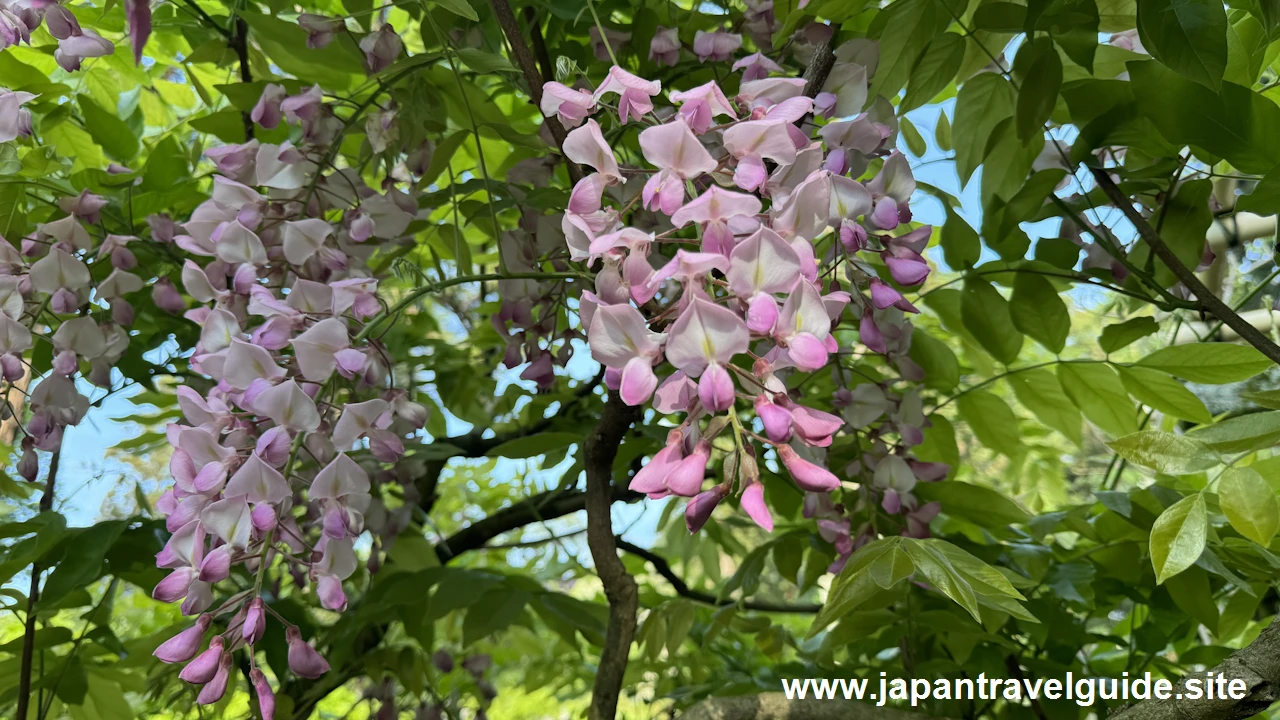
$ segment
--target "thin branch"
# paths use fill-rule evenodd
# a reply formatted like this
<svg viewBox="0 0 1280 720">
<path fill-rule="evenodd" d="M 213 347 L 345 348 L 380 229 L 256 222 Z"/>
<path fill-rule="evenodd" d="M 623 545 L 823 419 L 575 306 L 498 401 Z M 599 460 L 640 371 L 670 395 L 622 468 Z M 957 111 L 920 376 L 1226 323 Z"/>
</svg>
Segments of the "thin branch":
<svg viewBox="0 0 1280 720">
<path fill-rule="evenodd" d="M 553 71 L 549 55 L 544 60 L 544 70 L 540 73 L 537 63 L 523 37 L 521 29 L 508 0 L 490 0 L 490 4 L 499 23 L 508 40 L 516 64 L 521 70 L 529 89 L 530 102 L 536 107 L 540 107 L 542 97 L 543 73 Z M 556 117 L 544 117 L 543 121 L 551 133 L 562 155 L 567 132 Z M 576 185 L 583 176 L 582 170 L 566 156 L 565 160 L 571 181 Z M 541 35 L 535 30 L 535 43 L 541 44 Z M 545 55 L 545 44 L 542 49 Z"/>
<path fill-rule="evenodd" d="M 1274 362 L 1280 364 L 1280 348 L 1263 333 L 1242 318 L 1203 284 L 1191 269 L 1186 267 L 1155 230 L 1133 206 L 1132 200 L 1119 189 L 1105 169 L 1090 167 L 1091 171 L 1097 183 L 1116 207 L 1121 210 L 1153 252 L 1172 272 L 1202 305 L 1207 310 Z"/>
<path fill-rule="evenodd" d="M 38 559 L 32 565 L 30 588 L 28 595 L 17 698 L 16 720 L 26 720 L 31 697 L 31 688 L 37 613 L 36 609 L 40 590 L 39 581 L 44 568 Z M 56 483 L 60 461 L 60 450 L 52 454 L 44 490 L 39 503 L 40 514 L 52 511 Z"/>
<path fill-rule="evenodd" d="M 821 610 L 822 604 L 784 604 L 765 601 L 747 601 L 738 602 L 727 599 L 720 599 L 712 595 L 691 589 L 674 571 L 667 560 L 654 552 L 637 546 L 618 538 L 616 542 L 619 549 L 643 558 L 653 565 L 655 571 L 669 582 L 680 596 L 705 604 L 715 606 L 737 605 L 748 610 L 767 612 L 807 614 L 815 614 Z"/>
<path fill-rule="evenodd" d="M 237 17 L 234 24 L 236 33 L 229 35 L 228 43 L 238 56 L 240 77 L 242 83 L 252 83 L 253 81 L 248 54 L 248 37 L 249 27 L 243 17 Z M 242 112 L 242 118 L 246 142 L 253 139 L 255 134 L 255 127 L 250 112 Z"/>
</svg>

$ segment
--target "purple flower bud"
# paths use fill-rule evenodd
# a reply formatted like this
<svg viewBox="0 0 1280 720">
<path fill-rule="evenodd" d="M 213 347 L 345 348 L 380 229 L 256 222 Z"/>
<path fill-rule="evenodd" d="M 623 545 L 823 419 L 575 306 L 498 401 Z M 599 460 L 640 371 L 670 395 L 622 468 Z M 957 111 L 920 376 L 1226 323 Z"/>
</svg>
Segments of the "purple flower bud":
<svg viewBox="0 0 1280 720">
<path fill-rule="evenodd" d="M 318 678 L 329 671 L 330 667 L 323 657 L 308 643 L 302 639 L 299 629 L 295 626 L 289 626 L 286 630 L 286 637 L 288 645 L 288 665 L 291 672 L 300 677 L 312 679 Z"/>
<path fill-rule="evenodd" d="M 16 382 L 22 378 L 24 374 L 24 368 L 20 356 L 15 353 L 8 353 L 0 357 L 0 370 L 3 374 L 3 380 L 10 382 Z"/>
<path fill-rule="evenodd" d="M 222 581 L 228 577 L 231 563 L 231 547 L 227 545 L 222 545 L 206 554 L 200 566 L 199 580 L 203 582 L 214 583 Z"/>
<path fill-rule="evenodd" d="M 194 568 L 184 567 L 175 570 L 157 584 L 153 591 L 153 598 L 161 602 L 172 603 L 186 596 L 189 588 L 196 579 L 197 572 Z"/>
<path fill-rule="evenodd" d="M 147 217 L 146 221 L 151 230 L 152 238 L 157 241 L 163 243 L 168 243 L 172 242 L 177 232 L 177 224 L 166 214 L 154 214 Z"/>
<path fill-rule="evenodd" d="M 162 277 L 154 283 L 152 291 L 152 299 L 157 308 L 171 315 L 178 315 L 186 310 L 186 304 L 181 295 L 171 281 L 167 278 Z"/>
<path fill-rule="evenodd" d="M 721 500 L 725 497 L 726 491 L 722 486 L 718 485 L 708 490 L 697 494 L 687 505 L 685 511 L 686 526 L 691 534 L 697 533 L 710 518 L 714 510 Z"/>
<path fill-rule="evenodd" d="M 134 310 L 131 304 L 122 298 L 115 298 L 111 300 L 111 309 L 113 322 L 122 327 L 128 327 L 133 324 L 135 316 Z"/>
<path fill-rule="evenodd" d="M 203 684 L 212 680 L 218 669 L 221 659 L 224 654 L 224 642 L 222 636 L 218 635 L 211 640 L 209 648 L 195 657 L 179 674 L 180 679 L 193 684 Z"/>
<path fill-rule="evenodd" d="M 481 678 L 485 672 L 492 664 L 492 657 L 487 654 L 477 654 L 465 658 L 462 662 L 463 668 L 469 672 L 477 680 Z"/>
<path fill-rule="evenodd" d="M 261 597 L 255 597 L 249 604 L 242 629 L 242 636 L 247 644 L 252 645 L 260 641 L 265 632 L 266 623 L 265 612 Z"/>
<path fill-rule="evenodd" d="M 250 678 L 258 700 L 260 713 L 262 720 L 273 720 L 275 708 L 275 695 L 270 685 L 261 670 L 255 668 L 250 673 Z"/>
<path fill-rule="evenodd" d="M 791 426 L 792 422 L 791 412 L 785 408 L 775 404 L 765 393 L 756 397 L 754 401 L 755 410 L 763 425 L 767 436 L 775 443 L 785 443 L 790 439 L 792 430 Z"/>
<path fill-rule="evenodd" d="M 201 690 L 197 697 L 197 703 L 203 705 L 213 704 L 219 701 L 225 693 L 233 660 L 230 652 L 222 655 L 215 675 Z"/>
<path fill-rule="evenodd" d="M 263 461 L 274 467 L 281 467 L 288 459 L 291 448 L 291 439 L 287 429 L 278 426 L 268 430 L 261 435 L 256 444 L 255 451 Z"/>
<path fill-rule="evenodd" d="M 440 649 L 432 654 L 432 661 L 436 668 L 445 673 L 452 672 L 455 665 L 454 660 L 451 654 L 445 650 Z"/>
<path fill-rule="evenodd" d="M 664 480 L 666 486 L 673 494 L 686 497 L 692 497 L 698 494 L 706 473 L 706 466 L 710 458 L 710 443 L 704 440 L 699 442 L 693 453 L 684 458 L 674 467 Z"/>
<path fill-rule="evenodd" d="M 377 460 L 387 463 L 395 463 L 403 456 L 405 449 L 402 441 L 399 436 L 389 430 L 373 429 L 368 432 L 371 453 Z"/>
<path fill-rule="evenodd" d="M 826 492 L 840 488 L 840 481 L 836 476 L 824 468 L 803 459 L 788 445 L 778 445 L 776 449 L 779 457 L 791 475 L 797 486 L 809 492 Z"/>
<path fill-rule="evenodd" d="M 278 522 L 277 514 L 274 507 L 269 504 L 263 503 L 256 504 L 251 512 L 252 522 L 255 528 L 262 532 L 269 532 L 277 526 Z"/>
<path fill-rule="evenodd" d="M 34 449 L 28 449 L 24 451 L 18 464 L 18 473 L 25 479 L 30 482 L 35 482 L 38 476 L 39 466 L 39 459 Z"/>
<path fill-rule="evenodd" d="M 844 219 L 841 223 L 839 231 L 839 238 L 846 251 L 852 254 L 865 249 L 868 245 L 868 234 L 865 228 L 857 222 L 849 219 Z"/>
<path fill-rule="evenodd" d="M 136 267 L 138 263 L 134 254 L 126 248 L 122 246 L 114 249 L 111 255 L 111 262 L 114 267 L 123 270 L 130 270 Z"/>
<path fill-rule="evenodd" d="M 152 654 L 164 663 L 175 663 L 187 661 L 194 657 L 199 650 L 204 635 L 211 623 L 210 615 L 200 615 L 195 624 L 180 632 L 160 645 Z"/>
<path fill-rule="evenodd" d="M 56 314 L 69 314 L 75 312 L 81 304 L 79 299 L 74 292 L 66 288 L 59 288 L 53 295 L 50 302 L 50 309 Z"/>
<path fill-rule="evenodd" d="M 741 501 L 742 508 L 757 525 L 768 532 L 772 532 L 774 526 L 772 517 L 763 497 L 764 486 L 759 481 L 751 484 L 742 492 Z"/>
<path fill-rule="evenodd" d="M 698 394 L 703 406 L 712 412 L 722 412 L 732 407 L 734 403 L 734 387 L 733 380 L 724 366 L 718 363 L 712 363 L 704 371 L 698 385 Z"/>
<path fill-rule="evenodd" d="M 758 333 L 767 334 L 774 328 L 779 312 L 777 302 L 772 295 L 765 293 L 756 293 L 748 302 L 746 322 L 749 329 Z"/>
</svg>

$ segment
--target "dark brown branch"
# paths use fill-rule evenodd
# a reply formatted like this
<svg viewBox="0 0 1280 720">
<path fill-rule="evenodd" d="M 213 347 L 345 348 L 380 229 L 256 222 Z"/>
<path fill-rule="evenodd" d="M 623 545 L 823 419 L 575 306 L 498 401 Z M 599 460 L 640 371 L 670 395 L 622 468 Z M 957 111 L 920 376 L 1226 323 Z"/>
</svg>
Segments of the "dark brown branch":
<svg viewBox="0 0 1280 720">
<path fill-rule="evenodd" d="M 490 0 L 490 4 L 499 23 L 508 40 L 516 64 L 520 69 L 529 88 L 530 102 L 540 109 L 543 80 L 536 61 L 523 37 L 521 29 L 508 0 Z M 544 121 L 562 154 L 567 132 L 556 117 L 544 117 Z M 584 177 L 581 170 L 574 162 L 565 159 L 571 181 L 575 184 Z M 551 63 L 548 57 L 546 63 Z"/>
<path fill-rule="evenodd" d="M 1095 180 L 1114 205 L 1121 210 L 1153 252 L 1172 272 L 1201 304 L 1207 310 L 1274 362 L 1280 364 L 1280 348 L 1263 333 L 1242 318 L 1203 284 L 1191 269 L 1187 268 L 1162 239 L 1159 234 L 1133 206 L 1133 201 L 1120 190 L 1105 169 L 1090 168 Z"/>
<path fill-rule="evenodd" d="M 1121 708 L 1109 716 L 1108 720 L 1238 720 L 1259 714 L 1280 699 L 1280 622 L 1274 620 L 1251 644 L 1233 653 L 1219 665 L 1211 669 L 1215 678 L 1220 676 L 1228 682 L 1237 679 L 1245 680 L 1248 694 L 1243 700 L 1216 697 L 1191 700 L 1186 692 L 1186 678 L 1175 685 L 1172 698 L 1166 700 L 1152 699 Z M 1193 676 L 1205 682 L 1205 674 L 1197 673 Z"/>
<path fill-rule="evenodd" d="M 597 670 L 589 713 L 589 720 L 611 720 L 615 717 L 635 629 L 638 604 L 638 590 L 635 582 L 618 556 L 612 525 L 611 508 L 614 500 L 613 465 L 617 451 L 625 433 L 640 416 L 640 408 L 627 406 L 616 394 L 612 394 L 603 408 L 599 422 L 585 440 L 584 449 L 588 545 L 610 606 L 610 614 L 605 643 Z"/>
<path fill-rule="evenodd" d="M 854 701 L 838 700 L 790 700 L 780 693 L 764 693 L 757 695 L 708 698 L 679 716 L 680 720 L 920 720 L 928 716 L 916 713 Z"/>
<path fill-rule="evenodd" d="M 541 76 L 544 82 L 550 82 L 555 80 L 555 68 L 548 51 L 534 7 L 526 6 L 524 10 L 524 18 L 529 27 L 532 48 L 541 71 Z"/>
<path fill-rule="evenodd" d="M 474 523 L 437 543 L 436 550 L 441 562 L 447 562 L 466 552 L 482 548 L 493 538 L 539 521 L 562 517 L 586 509 L 587 493 L 579 490 L 552 490 L 529 498 L 502 510 L 496 512 Z M 613 486 L 611 501 L 636 502 L 645 496 L 620 486 Z"/>
<path fill-rule="evenodd" d="M 27 602 L 17 698 L 16 720 L 26 720 L 31 697 L 31 689 L 37 614 L 36 609 L 40 592 L 39 581 L 44 568 L 38 559 L 32 565 L 30 586 Z M 57 476 L 60 463 L 60 452 L 53 452 L 45 485 L 39 504 L 40 514 L 52 511 Z"/>
<path fill-rule="evenodd" d="M 253 81 L 248 54 L 248 34 L 249 30 L 247 22 L 242 17 L 237 17 L 234 24 L 235 32 L 229 36 L 229 44 L 236 53 L 239 60 L 239 70 L 242 83 L 252 83 Z M 254 138 L 255 128 L 250 112 L 242 112 L 242 118 L 246 142 Z"/>
<path fill-rule="evenodd" d="M 836 59 L 832 50 L 830 41 L 819 46 L 810 61 L 803 76 L 806 82 L 804 95 L 814 99 L 821 91 L 834 65 Z"/>
<path fill-rule="evenodd" d="M 616 542 L 619 549 L 643 558 L 653 565 L 655 571 L 669 582 L 680 596 L 705 604 L 716 606 L 738 605 L 748 610 L 767 612 L 807 614 L 815 614 L 821 610 L 822 606 L 818 604 L 799 604 L 793 605 L 760 601 L 745 601 L 741 603 L 728 599 L 720 599 L 707 593 L 691 589 L 675 572 L 666 559 L 648 549 L 642 548 L 618 538 Z"/>
</svg>

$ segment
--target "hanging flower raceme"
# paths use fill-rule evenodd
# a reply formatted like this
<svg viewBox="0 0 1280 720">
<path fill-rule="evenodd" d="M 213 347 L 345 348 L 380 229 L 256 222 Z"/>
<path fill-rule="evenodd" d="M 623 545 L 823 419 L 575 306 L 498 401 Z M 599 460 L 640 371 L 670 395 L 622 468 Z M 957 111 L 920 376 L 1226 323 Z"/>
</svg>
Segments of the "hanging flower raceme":
<svg viewBox="0 0 1280 720">
<path fill-rule="evenodd" d="M 824 500 L 819 529 L 845 558 L 854 546 L 846 507 L 828 499 L 847 486 L 824 462 L 825 450 L 846 434 L 866 434 L 864 460 L 844 470 L 878 499 L 883 513 L 900 516 L 903 533 L 921 535 L 938 506 L 919 503 L 911 493 L 916 483 L 943 479 L 949 468 L 910 456 L 926 424 L 917 395 L 892 393 L 892 380 L 842 389 L 834 414 L 803 402 L 790 375 L 824 371 L 844 354 L 879 355 L 906 380 L 918 380 L 923 372 L 907 355 L 911 329 L 903 314 L 918 312 L 904 294 L 930 273 L 923 252 L 932 228 L 910 228 L 909 200 L 916 186 L 904 156 L 886 149 L 887 126 L 864 115 L 859 120 L 823 125 L 812 138 L 797 125 L 816 108 L 799 80 L 768 77 L 782 68 L 759 52 L 736 62 L 745 79 L 734 102 L 713 82 L 669 93 L 679 112 L 654 111 L 650 99 L 660 87 L 615 67 L 594 98 L 620 93 L 617 123 L 649 122 L 637 137 L 647 168 L 622 167 L 599 122 L 591 118 L 570 134 L 564 150 L 569 159 L 597 170 L 574 187 L 562 225 L 572 259 L 598 264 L 596 291 L 582 293 L 581 322 L 594 358 L 605 366 L 605 382 L 629 405 L 651 404 L 660 414 L 684 414 L 659 452 L 634 476 L 630 488 L 653 497 L 690 497 L 685 514 L 691 532 L 700 529 L 736 487 L 743 511 L 764 530 L 774 527 L 756 456 L 776 461 L 803 492 Z M 670 216 L 672 229 L 659 233 L 628 225 L 627 207 L 612 207 L 607 189 L 626 178 L 644 178 L 640 206 Z M 584 92 L 547 84 L 543 113 L 581 120 L 593 109 Z M 694 48 L 704 60 L 726 60 L 741 44 L 735 35 L 699 32 Z M 722 453 L 726 479 L 706 489 L 707 466 Z M 650 47 L 655 60 L 677 50 L 670 30 Z M 835 330 L 842 324 L 858 329 L 859 343 Z M 733 435 L 731 451 L 713 442 L 720 435 Z M 659 256 L 666 242 L 693 244 Z M 856 101 L 833 94 L 827 105 Z M 875 170 L 865 184 L 858 179 L 869 167 Z M 853 378 L 836 371 L 841 386 Z M 570 100 L 581 110 L 563 111 Z"/>
<path fill-rule="evenodd" d="M 290 670 L 311 679 L 329 670 L 324 658 L 301 638 L 300 630 L 275 614 L 262 591 L 262 577 L 273 566 L 290 570 L 321 607 L 341 612 L 348 603 L 344 584 L 361 565 L 355 549 L 378 491 L 369 474 L 404 454 L 403 436 L 424 426 L 427 411 L 391 382 L 384 349 L 372 337 L 383 317 L 377 279 L 363 261 L 379 243 L 397 240 L 417 214 L 416 200 L 392 188 L 383 194 L 365 186 L 353 173 L 328 186 L 314 159 L 326 153 L 331 115 L 317 87 L 291 97 L 278 85 L 267 85 L 251 117 L 266 128 L 286 121 L 303 126 L 300 145 L 251 142 L 209 150 L 217 169 L 212 194 L 178 230 L 166 218 L 153 218 L 153 234 L 188 252 L 180 281 L 196 305 L 191 308 L 165 279 L 152 290 L 158 306 L 200 325 L 200 339 L 190 359 L 191 369 L 209 378 L 208 390 L 177 389 L 182 419 L 168 427 L 173 483 L 157 504 L 172 535 L 156 562 L 171 573 L 155 587 L 154 597 L 165 602 L 182 602 L 182 613 L 198 616 L 196 623 L 159 647 L 155 655 L 165 662 L 186 663 L 179 677 L 201 686 L 198 703 L 214 703 L 224 695 L 236 650 L 252 651 L 272 622 L 285 624 Z M 78 304 L 89 275 L 78 255 L 76 227 L 43 226 L 54 245 L 30 271 L 33 291 L 54 297 L 69 292 L 65 303 Z M 55 370 L 69 376 L 79 363 L 113 355 L 112 333 L 85 317 L 65 323 L 54 335 Z M 125 239 L 110 235 L 97 257 L 117 268 L 95 291 L 114 306 L 119 297 L 142 287 L 119 275 L 129 263 Z M 394 60 L 402 47 L 388 25 L 361 43 L 372 73 Z M 240 571 L 255 580 L 252 591 L 233 593 L 216 614 L 235 612 L 229 624 L 216 630 L 207 612 L 222 593 L 219 586 Z M 274 707 L 274 693 L 265 675 L 254 668 L 249 677 L 264 716 Z M 86 220 L 103 208 L 91 196 L 79 198 L 65 209 Z M 388 144 L 394 140 L 394 114 L 379 119 Z M 19 329 L 9 331 L 14 352 L 29 344 Z M 210 631 L 208 650 L 196 654 Z M 65 410 L 53 420 L 67 425 Z"/>
</svg>

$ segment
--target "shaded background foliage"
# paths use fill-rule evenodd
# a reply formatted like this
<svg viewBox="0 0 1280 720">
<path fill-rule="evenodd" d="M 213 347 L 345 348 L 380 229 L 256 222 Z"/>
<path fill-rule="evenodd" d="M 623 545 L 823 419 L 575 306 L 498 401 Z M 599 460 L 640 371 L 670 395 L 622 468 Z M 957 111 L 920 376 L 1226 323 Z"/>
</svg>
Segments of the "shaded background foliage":
<svg viewBox="0 0 1280 720">
<path fill-rule="evenodd" d="M 684 4 L 637 2 L 537 2 L 515 8 L 541 80 L 600 82 L 611 63 L 599 27 L 620 64 L 673 90 L 717 79 L 732 97 L 739 79 L 685 49 L 673 68 L 648 57 L 658 27 L 676 27 L 687 47 L 699 30 L 731 29 L 799 77 L 815 55 L 855 37 L 877 39 L 881 59 L 868 91 L 894 104 L 898 145 L 917 168 L 916 221 L 937 225 L 928 256 L 939 269 L 912 299 L 924 308 L 911 343 L 930 425 L 916 455 L 951 465 L 949 479 L 915 491 L 944 508 L 931 531 L 978 559 L 911 553 L 917 584 L 865 573 L 896 536 L 832 579 L 833 547 L 801 513 L 802 496 L 773 462 L 760 468 L 779 527 L 771 535 L 726 512 L 691 537 L 679 520 L 679 501 L 640 501 L 625 479 L 661 446 L 667 430 L 651 412 L 626 432 L 612 467 L 623 562 L 640 583 L 641 622 L 625 679 L 624 717 L 660 717 L 710 697 L 776 692 L 781 677 L 1121 674 L 1150 672 L 1173 679 L 1256 642 L 1277 611 L 1276 494 L 1280 484 L 1272 361 L 1246 344 L 1188 342 L 1234 339 L 1135 224 L 1082 164 L 1107 167 L 1184 269 L 1204 268 L 1207 288 L 1272 336 L 1274 220 L 1261 231 L 1240 231 L 1280 210 L 1280 111 L 1275 98 L 1278 9 L 1264 0 L 1225 7 L 1213 1 L 944 2 L 936 1 Z M 442 701 L 458 717 L 540 717 L 584 713 L 605 639 L 608 609 L 583 539 L 583 439 L 598 425 L 604 389 L 581 340 L 572 340 L 574 358 L 543 385 L 499 367 L 509 343 L 488 321 L 501 310 L 499 241 L 525 218 L 563 211 L 572 184 L 491 5 L 455 0 L 411 4 L 182 2 L 154 6 L 154 29 L 139 67 L 127 42 L 71 74 L 58 68 L 46 29 L 0 53 L 0 85 L 33 94 L 34 140 L 0 144 L 0 234 L 13 243 L 62 214 L 56 200 L 88 189 L 111 198 L 103 224 L 148 238 L 147 215 L 187 216 L 211 192 L 207 148 L 249 139 L 280 143 L 294 130 L 254 128 L 245 119 L 270 81 L 295 93 L 318 83 L 346 126 L 332 165 L 357 169 L 374 185 L 417 150 L 420 216 L 401 245 L 383 250 L 372 263 L 396 299 L 451 278 L 490 273 L 490 278 L 421 295 L 381 338 L 432 412 L 382 496 L 394 530 L 364 548 L 348 613 L 330 614 L 281 576 L 271 606 L 322 648 L 334 671 L 318 681 L 285 680 L 277 717 L 408 714 Z M 173 387 L 208 383 L 186 366 L 199 329 L 137 294 L 131 345 L 72 442 L 100 433 L 120 438 L 105 461 L 72 449 L 59 460 L 101 475 L 91 503 L 77 489 L 39 513 L 40 485 L 0 477 L 5 618 L 0 624 L 0 707 L 15 704 L 30 568 L 49 568 L 37 608 L 35 703 L 41 717 L 198 716 L 192 689 L 149 655 L 182 618 L 149 598 L 166 533 L 152 506 L 167 475 L 164 424 L 179 417 Z M 898 379 L 882 361 L 851 353 L 841 368 L 788 379 L 806 400 L 828 411 L 850 375 L 876 382 Z M 934 702 L 921 711 L 952 717 L 1080 717 L 1090 710 L 1047 702 Z M 407 52 L 379 74 L 366 73 L 359 39 L 386 24 L 400 32 Z M 164 242 L 131 245 L 151 280 L 180 281 L 181 257 Z M 83 25 L 119 41 L 127 31 L 123 4 L 70 6 Z M 302 11 L 348 18 L 330 46 L 311 50 L 295 16 Z M 395 109 L 398 139 L 375 153 L 363 119 L 373 105 Z M 832 445 L 826 463 L 839 473 L 864 449 L 851 431 Z M 284 631 L 274 626 L 260 645 L 265 664 L 284 678 Z M 211 713 L 236 718 L 257 712 L 242 682 Z M 641 157 L 635 134 L 613 129 L 608 137 L 624 160 Z M 539 308 L 558 330 L 577 326 L 574 307 Z M 1001 581 L 1019 589 L 1025 611 L 999 604 Z M 472 673 L 461 660 L 491 656 L 491 670 Z M 39 344 L 31 365 L 45 371 L 53 353 Z M 872 501 L 855 518 L 872 523 L 880 513 Z M 443 648 L 457 659 L 454 669 L 432 655 Z"/>
</svg>

